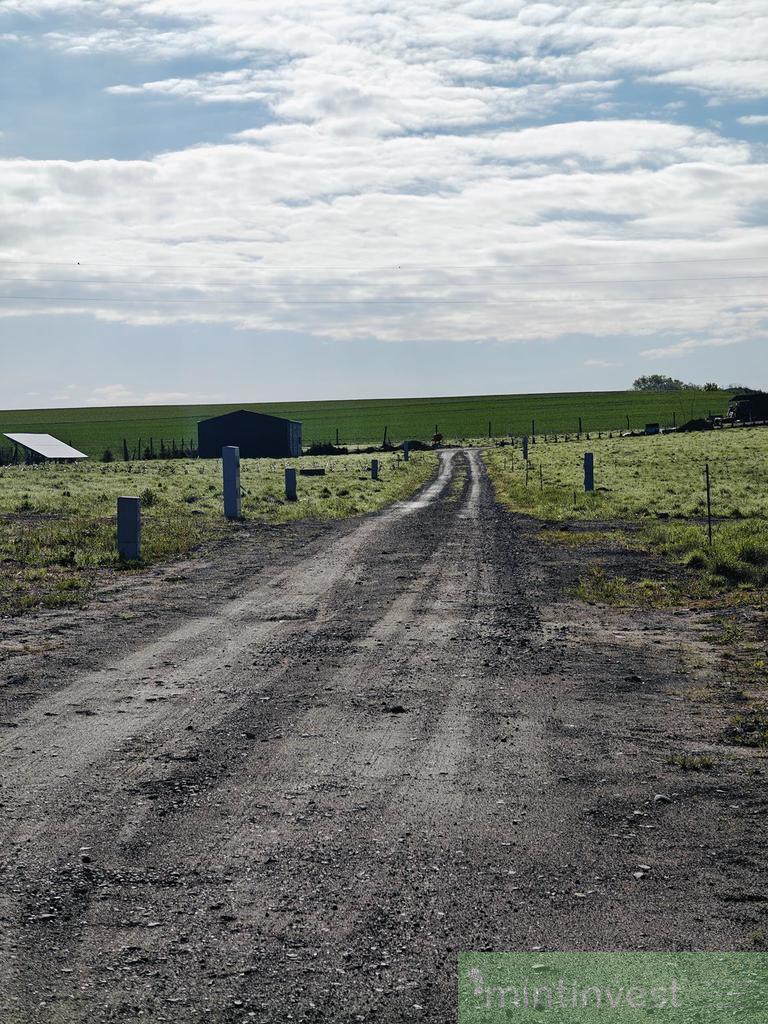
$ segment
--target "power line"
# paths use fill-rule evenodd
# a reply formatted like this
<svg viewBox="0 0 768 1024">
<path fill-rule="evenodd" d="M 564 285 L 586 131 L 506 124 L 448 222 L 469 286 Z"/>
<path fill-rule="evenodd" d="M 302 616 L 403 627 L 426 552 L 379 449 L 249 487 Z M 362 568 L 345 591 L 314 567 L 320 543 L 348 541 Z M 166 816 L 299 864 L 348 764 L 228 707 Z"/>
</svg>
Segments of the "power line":
<svg viewBox="0 0 768 1024">
<path fill-rule="evenodd" d="M 521 270 L 556 267 L 572 268 L 577 267 L 664 265 L 695 263 L 768 261 L 768 254 L 761 256 L 730 256 L 637 260 L 606 260 L 598 262 L 586 262 L 576 259 L 570 262 L 557 263 L 499 264 L 479 264 L 393 263 L 368 267 L 294 264 L 268 264 L 251 260 L 221 265 L 205 265 L 207 270 L 251 269 L 268 271 L 279 270 L 334 270 L 362 273 L 425 268 L 440 270 Z M 38 265 L 42 266 L 123 267 L 165 270 L 172 269 L 200 270 L 200 264 L 163 264 L 65 260 L 58 261 L 30 259 L 0 258 L 0 264 Z"/>
<path fill-rule="evenodd" d="M 661 284 L 740 280 L 763 280 L 768 278 L 768 274 L 746 274 L 742 275 L 710 275 L 699 277 L 612 279 L 597 280 L 591 279 L 555 281 L 523 281 L 504 284 L 497 286 L 507 288 L 548 287 L 567 288 L 573 286 L 612 285 Z M 68 283 L 77 285 L 158 287 L 171 288 L 198 288 L 208 283 L 123 280 L 101 280 L 89 278 L 45 278 L 29 276 L 14 276 L 0 275 L 0 281 L 14 282 L 15 281 L 41 284 L 60 283 Z M 248 288 L 309 287 L 328 287 L 328 281 L 318 281 L 299 285 L 270 283 L 264 284 L 249 284 Z"/>
<path fill-rule="evenodd" d="M 540 302 L 555 305 L 568 302 L 583 303 L 598 303 L 641 304 L 645 302 L 676 302 L 693 301 L 700 302 L 703 296 L 643 296 L 637 299 L 631 297 L 619 298 L 582 298 L 528 297 L 508 302 L 477 299 L 414 298 L 394 299 L 277 299 L 273 301 L 262 299 L 149 298 L 129 298 L 90 296 L 64 296 L 0 295 L 0 301 L 63 302 L 87 302 L 143 304 L 149 306 L 153 304 L 276 305 L 369 305 L 481 305 L 491 307 L 519 306 L 523 304 Z M 710 292 L 706 298 L 735 299 L 760 299 L 768 303 L 767 294 L 735 294 L 715 295 Z"/>
</svg>

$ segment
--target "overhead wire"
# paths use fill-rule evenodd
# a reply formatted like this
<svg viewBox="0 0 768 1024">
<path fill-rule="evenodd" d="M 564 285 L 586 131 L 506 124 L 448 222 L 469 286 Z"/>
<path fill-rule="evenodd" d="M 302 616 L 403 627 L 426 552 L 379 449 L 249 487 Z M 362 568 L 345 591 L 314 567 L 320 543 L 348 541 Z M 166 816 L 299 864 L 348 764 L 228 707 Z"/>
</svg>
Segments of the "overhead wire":
<svg viewBox="0 0 768 1024">
<path fill-rule="evenodd" d="M 709 275 L 698 277 L 613 279 L 581 279 L 557 281 L 533 281 L 505 282 L 497 287 L 511 288 L 546 287 L 570 288 L 574 286 L 661 284 L 740 280 L 768 280 L 768 274 L 748 274 L 746 275 Z M 210 283 L 122 280 L 101 280 L 90 278 L 47 278 L 32 276 L 15 276 L 0 275 L 0 281 L 12 282 L 17 281 L 36 284 L 62 283 L 79 285 L 137 287 L 195 288 Z M 329 282 L 325 281 L 303 283 L 298 285 L 268 283 L 248 284 L 249 288 L 305 287 L 328 287 Z M 476 282 L 467 282 L 470 286 Z"/>
<path fill-rule="evenodd" d="M 645 302 L 662 302 L 701 301 L 702 296 L 643 296 L 636 298 L 629 296 L 618 298 L 584 297 L 579 298 L 555 297 L 527 297 L 508 302 L 477 299 L 453 299 L 437 297 L 426 298 L 384 299 L 367 298 L 353 299 L 288 299 L 278 296 L 274 300 L 262 299 L 209 299 L 197 297 L 159 298 L 126 298 L 110 296 L 92 296 L 0 295 L 0 301 L 65 302 L 84 302 L 162 304 L 267 305 L 281 304 L 290 305 L 363 305 L 367 304 L 388 305 L 424 305 L 447 304 L 454 305 L 513 306 L 518 307 L 523 303 L 540 302 L 554 304 L 569 302 L 582 303 L 592 303 L 603 302 L 625 304 L 641 304 Z M 724 299 L 759 299 L 768 301 L 766 294 L 727 294 L 719 296 L 709 292 L 705 298 Z"/>
<path fill-rule="evenodd" d="M 326 264 L 265 264 L 261 257 L 228 264 L 205 265 L 206 270 L 252 269 L 257 270 L 334 270 L 358 273 L 378 272 L 392 270 L 428 268 L 438 270 L 452 269 L 463 270 L 527 270 L 539 268 L 580 267 L 646 266 L 714 262 L 751 262 L 768 260 L 768 254 L 756 256 L 733 256 L 681 257 L 670 259 L 632 260 L 605 260 L 597 262 L 585 262 L 578 259 L 568 262 L 536 262 L 524 264 L 504 264 L 494 263 L 472 264 L 439 264 L 431 262 L 419 263 L 405 261 L 365 267 L 347 265 L 341 266 Z M 169 269 L 200 270 L 200 264 L 182 263 L 184 264 L 133 262 L 23 259 L 14 257 L 0 257 L 0 264 L 82 267 L 121 267 L 164 270 Z"/>
</svg>

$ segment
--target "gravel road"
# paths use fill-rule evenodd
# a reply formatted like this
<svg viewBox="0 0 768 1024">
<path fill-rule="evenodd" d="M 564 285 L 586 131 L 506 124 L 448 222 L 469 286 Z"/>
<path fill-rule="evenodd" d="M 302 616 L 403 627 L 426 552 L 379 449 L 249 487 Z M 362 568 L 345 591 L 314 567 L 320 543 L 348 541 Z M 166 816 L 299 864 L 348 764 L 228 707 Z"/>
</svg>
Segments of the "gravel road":
<svg viewBox="0 0 768 1024">
<path fill-rule="evenodd" d="M 715 775 L 692 777 L 665 764 L 666 754 L 716 742 L 718 707 L 687 700 L 686 688 L 716 670 L 691 620 L 658 613 L 639 618 L 587 608 L 564 595 L 579 569 L 579 555 L 539 543 L 537 527 L 498 508 L 477 451 L 443 452 L 439 476 L 412 501 L 348 523 L 244 530 L 205 559 L 119 580 L 82 616 L 50 615 L 4 631 L 7 658 L 0 664 L 0 811 L 0 1021 L 33 1022 L 449 1021 L 455 1018 L 456 954 L 464 949 L 746 949 L 768 902 L 762 842 L 764 781 L 738 756 Z"/>
</svg>

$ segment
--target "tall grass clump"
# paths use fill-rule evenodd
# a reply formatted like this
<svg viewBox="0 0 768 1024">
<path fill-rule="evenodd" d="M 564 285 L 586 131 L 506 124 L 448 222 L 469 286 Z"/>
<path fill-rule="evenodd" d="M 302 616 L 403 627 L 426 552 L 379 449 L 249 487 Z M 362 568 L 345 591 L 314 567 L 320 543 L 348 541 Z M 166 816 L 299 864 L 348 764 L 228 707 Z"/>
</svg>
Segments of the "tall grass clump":
<svg viewBox="0 0 768 1024">
<path fill-rule="evenodd" d="M 709 546 L 705 528 L 700 525 L 672 523 L 647 527 L 644 533 L 651 547 L 693 569 L 702 571 L 715 583 L 734 585 L 768 586 L 768 521 L 754 519 L 716 523 L 713 534 L 713 545 Z"/>
</svg>

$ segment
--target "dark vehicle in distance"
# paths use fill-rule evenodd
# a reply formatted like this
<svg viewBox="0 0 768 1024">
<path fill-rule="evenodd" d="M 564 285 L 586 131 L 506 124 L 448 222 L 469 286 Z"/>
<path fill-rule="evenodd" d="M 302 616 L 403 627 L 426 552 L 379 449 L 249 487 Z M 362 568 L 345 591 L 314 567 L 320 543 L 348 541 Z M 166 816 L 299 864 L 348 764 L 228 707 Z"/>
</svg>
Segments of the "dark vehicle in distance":
<svg viewBox="0 0 768 1024">
<path fill-rule="evenodd" d="M 728 419 L 732 421 L 746 422 L 755 421 L 768 421 L 768 393 L 756 391 L 736 395 L 729 401 Z"/>
</svg>

